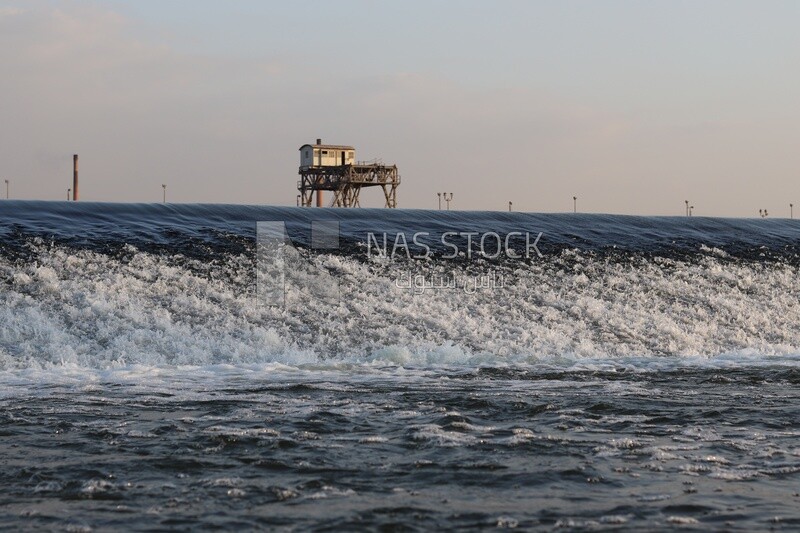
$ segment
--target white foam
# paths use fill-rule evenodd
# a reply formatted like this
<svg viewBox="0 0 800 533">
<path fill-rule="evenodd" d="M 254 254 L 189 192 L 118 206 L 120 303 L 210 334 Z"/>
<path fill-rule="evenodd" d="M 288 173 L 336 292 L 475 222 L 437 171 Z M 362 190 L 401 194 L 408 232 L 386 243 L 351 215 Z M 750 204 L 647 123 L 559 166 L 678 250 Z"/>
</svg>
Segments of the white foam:
<svg viewBox="0 0 800 533">
<path fill-rule="evenodd" d="M 0 296 L 0 370 L 145 368 L 229 365 L 282 365 L 286 368 L 358 368 L 361 372 L 388 366 L 396 367 L 537 365 L 550 364 L 563 368 L 657 370 L 684 365 L 726 368 L 752 364 L 800 366 L 800 331 L 795 326 L 800 277 L 795 266 L 721 263 L 714 252 L 694 264 L 674 261 L 610 263 L 572 253 L 563 260 L 578 261 L 578 269 L 555 262 L 536 262 L 504 270 L 509 282 L 505 287 L 470 294 L 443 290 L 419 294 L 399 289 L 394 281 L 406 269 L 416 265 L 362 263 L 346 257 L 318 256 L 313 260 L 336 272 L 341 299 L 302 300 L 309 295 L 293 285 L 290 271 L 286 308 L 260 305 L 250 285 L 252 265 L 246 257 L 227 256 L 223 265 L 203 265 L 132 250 L 129 260 L 38 244 L 35 264 L 18 265 L 0 257 L 0 271 L 8 281 Z M 434 263 L 429 266 L 432 273 L 447 274 L 453 267 Z"/>
<path fill-rule="evenodd" d="M 691 525 L 698 524 L 698 520 L 692 517 L 676 516 L 670 516 L 666 519 L 668 523 L 678 525 Z"/>
<path fill-rule="evenodd" d="M 456 447 L 472 445 L 478 441 L 475 436 L 456 431 L 450 431 L 434 424 L 427 424 L 416 427 L 413 436 L 414 440 L 429 441 L 444 447 Z"/>
</svg>

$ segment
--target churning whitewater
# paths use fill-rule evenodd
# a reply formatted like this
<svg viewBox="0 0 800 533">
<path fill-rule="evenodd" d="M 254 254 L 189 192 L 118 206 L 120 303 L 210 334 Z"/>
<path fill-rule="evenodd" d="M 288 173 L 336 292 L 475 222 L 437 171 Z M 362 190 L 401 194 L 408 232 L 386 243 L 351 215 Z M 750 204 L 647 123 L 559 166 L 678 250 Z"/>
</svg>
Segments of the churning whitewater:
<svg viewBox="0 0 800 533">
<path fill-rule="evenodd" d="M 713 357 L 732 354 L 772 356 L 798 354 L 797 296 L 800 292 L 797 249 L 800 226 L 792 221 L 767 221 L 469 213 L 465 214 L 366 210 L 348 212 L 217 206 L 125 206 L 81 204 L 13 203 L 3 218 L 0 368 L 17 369 L 72 365 L 98 369 L 129 365 L 191 365 L 271 363 L 360 363 L 377 359 L 414 364 L 529 363 L 557 358 L 672 357 Z M 403 249 L 391 256 L 395 236 L 421 233 L 533 233 L 542 234 L 533 257 L 486 259 L 463 244 L 456 258 L 438 259 L 434 237 L 432 254 L 423 260 L 408 259 Z M 285 297 L 281 306 L 257 297 L 256 221 L 285 221 L 294 256 L 286 259 Z M 316 220 L 336 221 L 340 232 L 338 249 L 319 251 L 310 246 L 311 223 Z M 487 288 L 466 285 L 421 289 L 418 280 L 488 279 L 488 273 L 504 282 Z M 368 237 L 389 233 L 388 258 L 367 248 Z M 321 277 L 337 291 L 317 298 L 312 285 Z"/>
<path fill-rule="evenodd" d="M 505 527 L 544 528 L 795 528 L 800 522 L 800 434 L 795 425 L 800 416 L 800 223 L 795 221 L 556 214 L 310 209 L 207 205 L 139 205 L 9 201 L 0 206 L 0 449 L 0 527 L 27 521 L 32 528 L 186 528 L 202 525 L 255 528 Z"/>
</svg>

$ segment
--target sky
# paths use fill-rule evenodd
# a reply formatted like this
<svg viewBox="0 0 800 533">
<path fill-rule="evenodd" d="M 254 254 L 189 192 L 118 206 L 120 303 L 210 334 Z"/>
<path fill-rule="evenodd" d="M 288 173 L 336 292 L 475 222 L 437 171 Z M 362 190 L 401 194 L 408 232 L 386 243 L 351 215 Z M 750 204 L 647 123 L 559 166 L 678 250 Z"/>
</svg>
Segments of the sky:
<svg viewBox="0 0 800 533">
<path fill-rule="evenodd" d="M 295 205 L 299 146 L 316 140 L 355 146 L 358 160 L 378 158 L 398 165 L 403 180 L 397 196 L 400 208 L 437 208 L 437 192 L 452 192 L 454 210 L 507 210 L 546 212 L 572 211 L 575 195 L 579 211 L 645 215 L 682 215 L 688 199 L 699 216 L 756 216 L 763 207 L 773 216 L 789 216 L 789 204 L 800 202 L 800 2 L 790 1 L 451 1 L 308 0 L 301 2 L 250 0 L 94 0 L 0 0 L 0 180 L 9 180 L 11 198 L 65 200 L 72 177 L 72 153 L 80 154 L 81 201 L 159 202 L 166 183 L 168 201 Z M 379 189 L 364 189 L 362 206 L 381 207 L 384 199 Z"/>
</svg>

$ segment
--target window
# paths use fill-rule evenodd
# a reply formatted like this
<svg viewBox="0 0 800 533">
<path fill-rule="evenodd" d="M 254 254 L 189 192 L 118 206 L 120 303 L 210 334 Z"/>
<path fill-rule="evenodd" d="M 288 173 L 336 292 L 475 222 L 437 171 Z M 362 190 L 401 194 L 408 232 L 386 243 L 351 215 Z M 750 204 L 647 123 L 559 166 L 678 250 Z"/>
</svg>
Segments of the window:
<svg viewBox="0 0 800 533">
<path fill-rule="evenodd" d="M 328 151 L 326 150 L 322 150 L 322 154 L 325 155 L 329 154 L 328 153 Z"/>
</svg>

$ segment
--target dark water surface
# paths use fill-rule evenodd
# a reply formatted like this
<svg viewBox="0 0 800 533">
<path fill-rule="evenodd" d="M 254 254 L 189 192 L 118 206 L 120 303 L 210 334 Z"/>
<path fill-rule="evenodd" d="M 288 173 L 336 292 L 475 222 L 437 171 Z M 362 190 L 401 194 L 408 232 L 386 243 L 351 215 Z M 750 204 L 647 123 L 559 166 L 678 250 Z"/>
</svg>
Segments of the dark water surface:
<svg viewBox="0 0 800 533">
<path fill-rule="evenodd" d="M 0 424 L 2 526 L 150 529 L 213 526 L 228 528 L 345 529 L 395 527 L 423 530 L 433 527 L 608 528 L 658 528 L 677 525 L 702 529 L 800 528 L 800 428 L 800 372 L 781 363 L 720 368 L 684 367 L 644 370 L 641 362 L 596 364 L 594 369 L 548 367 L 453 369 L 401 369 L 378 367 L 347 369 L 208 368 L 182 372 L 146 369 L 107 372 L 83 377 L 74 372 L 51 383 L 52 375 L 28 375 L 5 387 Z"/>
</svg>

